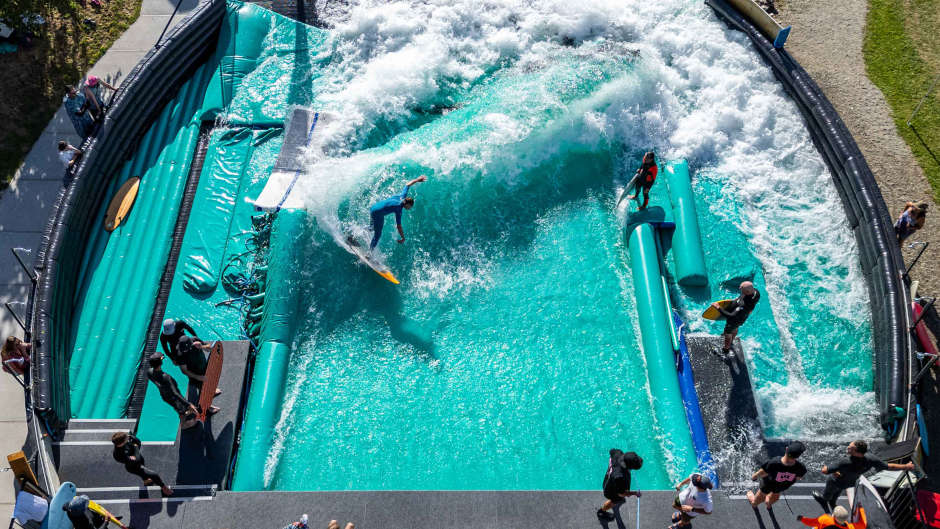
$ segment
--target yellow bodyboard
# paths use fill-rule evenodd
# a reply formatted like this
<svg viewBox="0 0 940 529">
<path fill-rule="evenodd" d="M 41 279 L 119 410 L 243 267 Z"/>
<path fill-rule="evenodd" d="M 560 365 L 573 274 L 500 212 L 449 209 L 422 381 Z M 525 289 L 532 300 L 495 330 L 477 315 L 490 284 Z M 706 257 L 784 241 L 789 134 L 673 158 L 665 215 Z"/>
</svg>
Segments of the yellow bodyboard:
<svg viewBox="0 0 940 529">
<path fill-rule="evenodd" d="M 710 305 L 704 312 L 701 316 L 705 319 L 712 320 L 718 320 L 726 318 L 719 311 Z M 722 308 L 727 310 L 728 306 L 734 302 L 734 299 L 725 299 L 717 302 Z"/>
<path fill-rule="evenodd" d="M 135 176 L 125 181 L 115 194 L 110 203 L 105 215 L 104 224 L 105 231 L 111 232 L 115 230 L 126 218 L 136 198 L 139 187 L 140 178 Z"/>
</svg>

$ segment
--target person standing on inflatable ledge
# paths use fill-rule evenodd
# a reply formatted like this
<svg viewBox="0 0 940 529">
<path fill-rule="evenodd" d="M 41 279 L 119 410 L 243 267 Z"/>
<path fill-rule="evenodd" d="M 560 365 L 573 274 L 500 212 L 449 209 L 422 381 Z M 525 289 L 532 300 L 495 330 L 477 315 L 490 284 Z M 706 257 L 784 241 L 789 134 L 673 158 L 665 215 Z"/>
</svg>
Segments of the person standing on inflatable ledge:
<svg viewBox="0 0 940 529">
<path fill-rule="evenodd" d="M 639 206 L 639 210 L 643 210 L 647 207 L 649 200 L 649 192 L 655 181 L 658 173 L 658 168 L 655 159 L 655 154 L 651 151 L 645 153 L 641 166 L 637 171 L 635 175 L 627 186 L 627 190 L 633 189 L 635 193 L 625 198 L 634 199 L 638 198 L 641 189 L 643 193 L 643 203 Z"/>
<path fill-rule="evenodd" d="M 750 281 L 745 281 L 740 284 L 740 289 L 741 295 L 737 298 L 728 306 L 725 309 L 716 302 L 711 305 L 726 317 L 726 324 L 722 335 L 724 339 L 723 347 L 721 353 L 723 357 L 727 357 L 731 355 L 731 350 L 732 344 L 740 326 L 744 324 L 755 307 L 760 298 L 760 294 Z"/>
<path fill-rule="evenodd" d="M 411 186 L 421 182 L 425 182 L 428 178 L 423 175 L 408 182 L 401 193 L 377 203 L 370 208 L 371 217 L 374 235 L 370 245 L 370 250 L 374 249 L 377 245 L 381 237 L 386 215 L 394 213 L 396 220 L 397 228 L 401 238 L 396 241 L 404 244 L 405 238 L 401 222 L 402 209 L 406 209 L 410 210 L 414 204 L 414 199 L 406 196 Z"/>
</svg>

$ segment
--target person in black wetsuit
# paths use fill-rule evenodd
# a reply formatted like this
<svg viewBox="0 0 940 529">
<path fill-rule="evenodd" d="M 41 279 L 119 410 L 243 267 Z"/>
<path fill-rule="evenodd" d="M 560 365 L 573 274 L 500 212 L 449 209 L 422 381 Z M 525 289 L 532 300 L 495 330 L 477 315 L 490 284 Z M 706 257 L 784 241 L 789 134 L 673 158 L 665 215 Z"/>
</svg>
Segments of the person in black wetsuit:
<svg viewBox="0 0 940 529">
<path fill-rule="evenodd" d="M 726 317 L 726 323 L 722 334 L 724 341 L 722 349 L 722 356 L 726 357 L 731 355 L 731 349 L 733 341 L 737 334 L 739 327 L 746 321 L 760 299 L 760 294 L 750 281 L 745 281 L 740 284 L 740 289 L 741 295 L 736 299 L 726 308 L 722 308 L 717 302 L 712 304 L 722 315 Z"/>
<path fill-rule="evenodd" d="M 831 513 L 838 498 L 846 488 L 854 486 L 859 477 L 870 470 L 914 470 L 913 462 L 902 464 L 886 463 L 875 457 L 867 455 L 867 442 L 858 440 L 849 444 L 846 451 L 849 458 L 840 460 L 835 466 L 822 466 L 822 473 L 828 476 L 824 490 L 821 495 L 817 490 L 812 493 L 813 497 L 822 507 L 826 513 Z"/>
<path fill-rule="evenodd" d="M 164 482 L 158 474 L 144 466 L 145 461 L 140 451 L 141 441 L 137 438 L 129 433 L 125 432 L 117 432 L 112 435 L 112 442 L 114 446 L 113 456 L 116 461 L 123 464 L 127 472 L 138 476 L 142 478 L 145 486 L 155 484 L 161 487 L 161 492 L 164 497 L 169 496 L 173 494 L 173 490 L 168 486 Z"/>
<path fill-rule="evenodd" d="M 607 500 L 597 512 L 598 519 L 603 522 L 608 522 L 615 519 L 615 515 L 608 511 L 623 504 L 628 496 L 641 496 L 641 491 L 630 491 L 631 479 L 630 470 L 637 470 L 641 468 L 643 462 L 641 457 L 634 452 L 623 452 L 618 449 L 610 449 L 609 456 L 608 468 L 603 481 L 603 494 Z"/>
<path fill-rule="evenodd" d="M 170 358 L 174 365 L 178 366 L 190 379 L 200 382 L 204 379 L 204 366 L 201 373 L 191 371 L 189 366 L 179 349 L 180 342 L 185 337 L 190 338 L 190 343 L 194 342 L 201 343 L 201 340 L 197 336 L 195 330 L 183 320 L 165 319 L 163 323 L 162 332 L 160 338 L 160 342 L 165 354 Z M 198 368 L 198 363 L 193 366 Z"/>
<path fill-rule="evenodd" d="M 806 474 L 807 470 L 805 466 L 797 460 L 805 450 L 804 444 L 796 440 L 787 446 L 784 456 L 772 458 L 765 461 L 753 475 L 751 479 L 761 481 L 757 494 L 752 491 L 747 491 L 747 498 L 755 510 L 764 501 L 768 510 L 772 510 L 772 505 L 778 501 L 780 494 L 789 488 Z"/>
<path fill-rule="evenodd" d="M 163 400 L 173 408 L 181 418 L 181 429 L 186 429 L 195 425 L 197 410 L 180 392 L 176 380 L 162 369 L 163 353 L 155 352 L 149 357 L 148 362 L 150 367 L 147 373 L 148 379 L 156 385 Z M 220 409 L 212 405 L 208 413 L 215 413 Z"/>
</svg>

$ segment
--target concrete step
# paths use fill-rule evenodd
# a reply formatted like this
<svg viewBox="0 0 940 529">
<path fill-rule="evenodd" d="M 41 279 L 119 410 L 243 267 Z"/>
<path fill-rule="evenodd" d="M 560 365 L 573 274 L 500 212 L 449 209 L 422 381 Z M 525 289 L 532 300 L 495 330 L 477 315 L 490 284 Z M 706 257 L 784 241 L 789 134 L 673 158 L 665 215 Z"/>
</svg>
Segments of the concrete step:
<svg viewBox="0 0 940 529">
<path fill-rule="evenodd" d="M 110 444 L 113 433 L 124 430 L 110 429 L 106 430 L 102 429 L 70 429 L 65 430 L 61 438 L 54 443 L 89 442 L 106 442 Z"/>
<path fill-rule="evenodd" d="M 53 457 L 57 466 L 60 481 L 71 481 L 80 488 L 95 487 L 130 487 L 139 488 L 142 482 L 140 478 L 125 471 L 124 466 L 113 459 L 113 444 L 109 441 L 62 441 L 53 443 Z M 147 467 L 157 472 L 172 487 L 179 473 L 177 453 L 178 449 L 172 442 L 160 443 L 143 442 L 141 449 Z"/>
<path fill-rule="evenodd" d="M 113 503 L 118 501 L 157 500 L 162 499 L 160 488 L 156 486 L 145 487 L 141 486 L 118 486 L 116 487 L 94 487 L 78 488 L 78 494 L 88 495 L 91 499 L 100 504 Z M 195 498 L 213 498 L 217 491 L 217 485 L 205 484 L 203 485 L 171 485 L 174 491 L 173 495 L 168 497 L 176 501 L 191 500 Z"/>
<path fill-rule="evenodd" d="M 68 429 L 89 430 L 129 431 L 135 427 L 137 421 L 134 419 L 71 419 L 68 424 Z"/>
</svg>

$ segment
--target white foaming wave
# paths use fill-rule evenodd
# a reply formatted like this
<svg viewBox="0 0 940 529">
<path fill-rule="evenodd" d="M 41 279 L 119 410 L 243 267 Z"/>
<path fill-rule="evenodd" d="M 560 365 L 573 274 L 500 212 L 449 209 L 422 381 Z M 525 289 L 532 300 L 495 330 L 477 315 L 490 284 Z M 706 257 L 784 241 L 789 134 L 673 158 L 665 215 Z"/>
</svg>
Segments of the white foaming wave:
<svg viewBox="0 0 940 529">
<path fill-rule="evenodd" d="M 869 438 L 879 431 L 877 422 L 878 414 L 874 392 L 863 392 L 851 389 L 829 388 L 812 385 L 800 380 L 790 380 L 785 386 L 772 381 L 757 390 L 760 401 L 767 404 L 763 409 L 764 419 L 772 423 L 775 437 L 788 438 L 802 438 L 825 441 L 843 441 L 858 438 Z"/>
<path fill-rule="evenodd" d="M 442 259 L 432 257 L 428 252 L 421 250 L 416 251 L 409 279 L 414 295 L 421 299 L 435 298 L 440 300 L 477 289 L 486 289 L 492 282 L 492 270 L 495 264 L 473 240 L 452 248 L 449 256 Z"/>
</svg>

